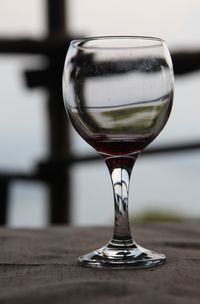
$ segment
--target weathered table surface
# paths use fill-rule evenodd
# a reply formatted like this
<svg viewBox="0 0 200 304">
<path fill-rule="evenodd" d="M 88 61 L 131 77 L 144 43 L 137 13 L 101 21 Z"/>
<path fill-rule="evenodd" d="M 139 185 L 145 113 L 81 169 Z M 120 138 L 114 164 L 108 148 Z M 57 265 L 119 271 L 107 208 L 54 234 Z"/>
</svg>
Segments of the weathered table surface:
<svg viewBox="0 0 200 304">
<path fill-rule="evenodd" d="M 53 227 L 37 230 L 0 228 L 0 303 L 46 303 L 50 304 L 75 303 L 104 303 L 124 303 L 154 303 L 187 304 L 200 303 L 200 223 L 187 222 L 178 224 L 172 223 L 135 225 L 134 230 L 135 239 L 140 245 L 167 255 L 167 264 L 152 269 L 134 270 L 113 270 L 82 268 L 77 264 L 77 257 L 103 245 L 108 241 L 112 233 L 112 228 L 94 227 L 83 228 L 65 227 Z"/>
</svg>

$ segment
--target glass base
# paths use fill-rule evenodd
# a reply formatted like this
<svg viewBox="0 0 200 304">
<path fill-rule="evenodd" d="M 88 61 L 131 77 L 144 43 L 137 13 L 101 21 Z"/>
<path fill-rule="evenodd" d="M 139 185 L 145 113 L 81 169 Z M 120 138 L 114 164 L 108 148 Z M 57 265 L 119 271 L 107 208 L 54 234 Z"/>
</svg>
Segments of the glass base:
<svg viewBox="0 0 200 304">
<path fill-rule="evenodd" d="M 136 268 L 134 269 L 154 267 L 165 263 L 166 259 L 165 255 L 156 253 L 147 249 L 143 248 L 130 240 L 130 244 L 128 241 L 121 243 L 120 241 L 117 245 L 117 241 L 112 240 L 105 246 L 101 248 L 83 256 L 79 257 L 79 262 L 81 266 L 89 267 L 104 268 L 110 268 L 117 269 L 115 268 L 127 269 L 131 269 Z"/>
</svg>

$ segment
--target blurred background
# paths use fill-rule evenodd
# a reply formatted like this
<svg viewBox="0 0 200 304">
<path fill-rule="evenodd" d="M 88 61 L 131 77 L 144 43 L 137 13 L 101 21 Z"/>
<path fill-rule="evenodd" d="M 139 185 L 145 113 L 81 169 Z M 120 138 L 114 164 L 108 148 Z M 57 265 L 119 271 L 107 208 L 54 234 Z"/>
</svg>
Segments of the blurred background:
<svg viewBox="0 0 200 304">
<path fill-rule="evenodd" d="M 199 185 L 200 173 L 200 124 L 199 120 L 200 104 L 200 39 L 198 31 L 200 24 L 199 18 L 200 4 L 199 0 L 165 1 L 153 0 L 127 1 L 105 0 L 98 1 L 90 0 L 15 0 L 0 0 L 0 146 L 0 223 L 13 227 L 42 227 L 52 223 L 69 223 L 73 225 L 113 225 L 113 204 L 112 189 L 107 168 L 102 161 L 97 158 L 95 152 L 69 127 L 62 100 L 61 87 L 61 78 L 63 62 L 70 40 L 76 37 L 111 35 L 145 35 L 161 37 L 166 41 L 172 55 L 175 73 L 175 93 L 174 104 L 170 119 L 162 133 L 148 148 L 149 152 L 139 158 L 133 170 L 130 193 L 130 215 L 138 218 L 147 213 L 171 214 L 176 217 L 196 219 L 200 218 L 200 189 Z"/>
</svg>

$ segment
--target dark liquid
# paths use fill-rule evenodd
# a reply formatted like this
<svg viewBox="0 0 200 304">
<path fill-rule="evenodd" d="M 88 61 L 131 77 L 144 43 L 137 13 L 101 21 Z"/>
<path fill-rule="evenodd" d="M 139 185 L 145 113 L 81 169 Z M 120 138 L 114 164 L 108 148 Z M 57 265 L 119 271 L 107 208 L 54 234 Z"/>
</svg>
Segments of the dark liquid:
<svg viewBox="0 0 200 304">
<path fill-rule="evenodd" d="M 112 155 L 116 156 L 123 155 L 127 155 L 139 152 L 143 150 L 152 140 L 151 138 L 146 138 L 146 140 L 144 141 L 139 141 L 139 140 L 135 142 L 133 141 L 102 141 L 96 141 L 91 139 L 87 140 L 89 144 L 95 148 L 99 153 L 107 155 Z"/>
</svg>

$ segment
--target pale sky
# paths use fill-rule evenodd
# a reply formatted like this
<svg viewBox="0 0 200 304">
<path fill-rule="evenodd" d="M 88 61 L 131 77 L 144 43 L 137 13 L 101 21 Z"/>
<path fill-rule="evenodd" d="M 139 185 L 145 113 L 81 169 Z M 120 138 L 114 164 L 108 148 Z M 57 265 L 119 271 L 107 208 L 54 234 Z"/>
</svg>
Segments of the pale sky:
<svg viewBox="0 0 200 304">
<path fill-rule="evenodd" d="M 142 0 L 138 1 L 130 0 L 72 0 L 68 0 L 69 30 L 76 34 L 85 36 L 102 35 L 144 35 L 157 36 L 165 39 L 170 47 L 179 47 L 180 45 L 189 46 L 200 46 L 200 38 L 198 34 L 199 24 L 200 0 L 169 0 L 165 1 L 155 0 Z M 7 34 L 12 35 L 16 34 L 26 36 L 41 36 L 46 33 L 45 26 L 45 0 L 0 0 L 0 35 Z"/>
<path fill-rule="evenodd" d="M 200 10 L 200 0 L 142 0 L 138 1 L 130 0 L 69 0 L 69 30 L 78 36 L 111 35 L 144 35 L 157 36 L 165 39 L 171 50 L 182 48 L 200 48 L 200 38 L 199 34 L 200 20 L 199 16 Z M 44 108 L 46 104 L 44 92 L 40 90 L 29 90 L 25 88 L 22 75 L 23 71 L 31 66 L 36 66 L 40 65 L 37 59 L 0 56 L 0 104 L 1 108 L 0 117 L 0 168 L 22 170 L 29 170 L 37 160 L 42 158 L 46 152 L 46 141 Z M 198 155 L 191 158 L 189 153 L 184 156 L 163 158 L 157 162 L 152 159 L 139 162 L 136 168 L 134 179 L 134 196 L 136 203 L 136 211 L 149 206 L 153 203 L 163 201 L 167 208 L 183 209 L 190 217 L 200 213 L 200 207 L 198 203 L 200 195 L 199 188 L 199 181 L 200 163 Z M 98 224 L 107 223 L 112 216 L 112 203 L 107 207 L 106 202 L 112 198 L 109 176 L 102 164 L 92 165 L 87 165 L 88 178 L 85 178 L 85 165 L 75 167 L 73 175 L 79 189 L 73 193 L 74 202 L 73 206 L 75 223 L 87 224 Z M 186 77 L 177 79 L 175 86 L 176 90 L 173 109 L 170 119 L 165 128 L 155 143 L 174 142 L 199 138 L 200 130 L 199 116 L 200 102 L 200 74 L 196 73 Z M 41 38 L 46 34 L 45 23 L 45 0 L 0 0 L 0 36 L 30 37 Z M 95 197 L 95 184 L 98 188 L 105 179 L 107 184 L 102 186 L 102 196 L 97 207 L 92 201 L 88 201 L 88 197 Z M 79 152 L 91 151 L 88 145 L 84 144 L 80 137 L 76 136 L 73 142 L 74 149 Z M 27 206 L 27 198 L 34 201 L 31 206 L 35 206 L 33 193 L 27 191 L 23 206 Z M 111 210 L 105 214 L 95 211 L 99 208 Z M 20 187 L 18 201 L 23 204 L 23 200 Z M 89 183 L 85 185 L 85 180 L 91 179 L 94 183 L 92 187 Z M 156 174 L 154 179 L 147 178 L 152 171 Z M 87 208 L 91 211 L 87 218 L 84 214 Z M 98 177 L 94 177 L 98 167 Z M 39 217 L 35 216 L 35 224 Z M 45 200 L 41 195 L 41 201 Z M 160 208 L 157 203 L 156 208 Z M 94 217 L 99 214 L 99 218 Z"/>
</svg>

